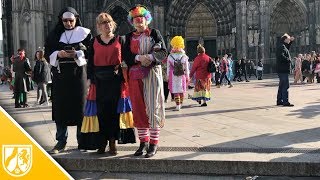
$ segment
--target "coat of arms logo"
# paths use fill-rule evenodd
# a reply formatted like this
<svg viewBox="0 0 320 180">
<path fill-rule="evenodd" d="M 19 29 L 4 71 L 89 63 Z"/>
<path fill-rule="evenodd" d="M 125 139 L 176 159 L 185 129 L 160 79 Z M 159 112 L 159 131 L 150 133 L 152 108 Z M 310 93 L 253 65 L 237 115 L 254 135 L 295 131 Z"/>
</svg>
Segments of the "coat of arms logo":
<svg viewBox="0 0 320 180">
<path fill-rule="evenodd" d="M 3 145 L 2 148 L 2 164 L 5 171 L 12 176 L 19 177 L 26 175 L 28 173 L 32 166 L 32 145 Z"/>
</svg>

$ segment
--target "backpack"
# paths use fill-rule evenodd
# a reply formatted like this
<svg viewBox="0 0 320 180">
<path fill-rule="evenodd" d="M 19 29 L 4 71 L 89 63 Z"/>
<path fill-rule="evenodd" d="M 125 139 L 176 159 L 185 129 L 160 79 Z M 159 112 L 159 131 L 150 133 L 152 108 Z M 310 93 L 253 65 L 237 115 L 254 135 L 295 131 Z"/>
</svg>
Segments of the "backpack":
<svg viewBox="0 0 320 180">
<path fill-rule="evenodd" d="M 207 67 L 207 71 L 210 73 L 216 72 L 216 66 L 213 60 L 212 61 L 211 57 Z"/>
<path fill-rule="evenodd" d="M 175 57 L 174 59 L 172 55 L 169 55 L 173 58 L 174 62 L 173 71 L 173 75 L 177 76 L 181 76 L 185 74 L 184 71 L 183 63 L 181 61 L 184 56 L 183 56 L 178 60 L 175 59 Z"/>
</svg>

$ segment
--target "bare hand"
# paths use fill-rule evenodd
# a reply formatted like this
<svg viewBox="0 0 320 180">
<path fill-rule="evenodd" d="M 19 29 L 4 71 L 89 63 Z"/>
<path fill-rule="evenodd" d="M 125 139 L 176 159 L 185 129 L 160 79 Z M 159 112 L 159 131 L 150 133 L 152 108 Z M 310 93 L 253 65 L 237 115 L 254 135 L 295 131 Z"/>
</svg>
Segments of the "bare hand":
<svg viewBox="0 0 320 180">
<path fill-rule="evenodd" d="M 67 50 L 66 52 L 67 54 L 67 58 L 76 58 L 76 51 L 74 50 Z"/>
<path fill-rule="evenodd" d="M 141 61 L 141 65 L 146 67 L 150 65 L 152 62 L 149 57 L 148 55 L 140 55 L 139 58 L 140 63 Z"/>
<path fill-rule="evenodd" d="M 295 38 L 292 36 L 291 35 L 290 41 L 294 41 Z"/>
<path fill-rule="evenodd" d="M 64 50 L 60 50 L 58 53 L 58 57 L 61 58 L 67 58 L 67 56 L 68 56 L 66 51 Z"/>
</svg>

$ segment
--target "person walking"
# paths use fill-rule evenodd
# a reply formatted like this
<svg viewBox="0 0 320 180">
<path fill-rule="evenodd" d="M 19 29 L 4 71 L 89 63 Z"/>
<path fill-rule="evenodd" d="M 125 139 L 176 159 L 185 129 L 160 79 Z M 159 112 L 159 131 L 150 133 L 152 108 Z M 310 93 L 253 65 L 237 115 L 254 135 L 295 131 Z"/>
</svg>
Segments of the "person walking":
<svg viewBox="0 0 320 180">
<path fill-rule="evenodd" d="M 217 88 L 221 88 L 220 87 L 222 83 L 224 78 L 227 80 L 229 87 L 229 88 L 233 87 L 233 86 L 228 78 L 226 74 L 228 73 L 229 69 L 228 61 L 227 59 L 227 55 L 225 55 L 222 59 L 221 64 L 220 62 L 220 67 L 221 73 L 219 85 L 218 84 Z"/>
<path fill-rule="evenodd" d="M 259 60 L 257 64 L 257 68 L 258 80 L 262 80 L 263 68 L 263 64 L 261 60 Z"/>
<path fill-rule="evenodd" d="M 195 73 L 195 86 L 193 95 L 192 100 L 194 100 L 198 102 L 202 107 L 206 107 L 207 105 L 207 100 L 208 102 L 211 98 L 211 74 L 207 69 L 209 62 L 212 59 L 205 53 L 205 49 L 202 45 L 198 45 L 197 50 L 198 55 L 197 56 L 194 61 L 190 74 L 190 78 L 192 78 Z M 223 75 L 227 78 L 225 72 Z M 220 82 L 221 84 L 221 80 L 220 78 Z"/>
<path fill-rule="evenodd" d="M 181 109 L 184 97 L 184 93 L 185 94 L 187 89 L 187 85 L 190 80 L 189 79 L 189 66 L 188 57 L 185 53 L 184 48 L 184 39 L 180 36 L 177 36 L 173 37 L 170 43 L 172 47 L 171 53 L 169 54 L 167 64 L 167 74 L 169 81 L 169 88 L 170 92 L 174 94 L 174 98 L 176 103 L 176 110 L 178 111 Z"/>
<path fill-rule="evenodd" d="M 53 30 L 46 39 L 45 48 L 45 55 L 46 59 L 50 60 L 52 75 L 52 118 L 55 122 L 57 131 L 56 136 L 57 143 L 50 152 L 55 154 L 61 152 L 66 148 L 68 133 L 67 126 L 77 126 L 77 139 L 79 144 L 82 119 L 83 119 L 84 107 L 87 91 L 87 75 L 86 71 L 87 57 L 87 49 L 92 37 L 90 29 L 82 27 L 79 15 L 75 9 L 71 7 L 66 7 L 60 11 L 58 18 L 58 22 Z"/>
<path fill-rule="evenodd" d="M 164 126 L 165 120 L 164 91 L 163 93 L 163 81 L 161 63 L 167 56 L 166 46 L 162 36 L 159 30 L 150 28 L 148 26 L 152 19 L 150 11 L 145 7 L 141 5 L 137 5 L 129 10 L 128 20 L 135 30 L 125 35 L 125 43 L 123 47 L 122 54 L 123 58 L 128 66 L 129 70 L 129 89 L 132 106 L 134 125 L 137 129 L 140 142 L 140 146 L 134 154 L 136 156 L 141 156 L 146 149 L 145 159 L 154 156 L 157 152 L 160 133 L 160 129 Z"/>
<path fill-rule="evenodd" d="M 292 43 L 294 39 L 294 37 L 290 37 L 287 33 L 281 37 L 279 46 L 278 47 L 276 51 L 276 61 L 277 71 L 279 79 L 279 83 L 277 97 L 277 103 L 276 101 L 277 106 L 281 105 L 286 106 L 295 106 L 289 102 L 289 95 L 288 91 L 289 87 L 289 77 L 291 65 L 291 58 L 289 50 Z"/>
<path fill-rule="evenodd" d="M 33 80 L 37 85 L 37 98 L 35 104 L 36 105 L 40 105 L 41 103 L 41 101 L 44 101 L 42 102 L 47 104 L 44 104 L 48 106 L 50 105 L 49 103 L 47 89 L 47 85 L 51 78 L 49 65 L 44 57 L 44 51 L 40 50 L 36 52 L 35 57 L 36 62 L 34 67 L 33 74 Z"/>
</svg>

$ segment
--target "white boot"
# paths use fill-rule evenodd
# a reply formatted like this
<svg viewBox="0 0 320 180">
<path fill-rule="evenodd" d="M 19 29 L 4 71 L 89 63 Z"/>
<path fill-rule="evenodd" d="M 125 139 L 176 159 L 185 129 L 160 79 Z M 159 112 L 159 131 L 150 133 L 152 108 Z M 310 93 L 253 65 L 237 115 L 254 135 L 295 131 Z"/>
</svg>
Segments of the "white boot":
<svg viewBox="0 0 320 180">
<path fill-rule="evenodd" d="M 181 107 L 181 105 L 176 105 L 176 110 L 179 111 L 180 111 Z"/>
</svg>

